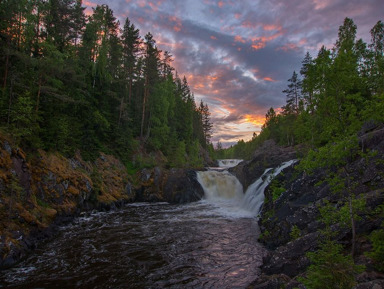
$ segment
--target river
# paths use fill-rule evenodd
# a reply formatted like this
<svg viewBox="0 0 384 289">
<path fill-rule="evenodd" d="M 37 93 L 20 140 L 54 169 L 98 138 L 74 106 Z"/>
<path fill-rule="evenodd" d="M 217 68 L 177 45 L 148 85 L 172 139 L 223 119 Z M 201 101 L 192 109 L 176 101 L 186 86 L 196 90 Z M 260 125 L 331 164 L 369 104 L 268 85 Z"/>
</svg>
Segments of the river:
<svg viewBox="0 0 384 289">
<path fill-rule="evenodd" d="M 172 205 L 165 203 L 142 203 L 130 204 L 119 210 L 107 212 L 95 212 L 78 218 L 71 224 L 60 228 L 58 236 L 53 240 L 41 246 L 29 257 L 14 268 L 0 272 L 0 288 L 244 288 L 258 276 L 264 250 L 257 241 L 258 233 L 257 221 L 249 212 L 241 210 L 230 202 L 217 203 L 204 200 L 195 203 L 184 205 Z"/>
</svg>

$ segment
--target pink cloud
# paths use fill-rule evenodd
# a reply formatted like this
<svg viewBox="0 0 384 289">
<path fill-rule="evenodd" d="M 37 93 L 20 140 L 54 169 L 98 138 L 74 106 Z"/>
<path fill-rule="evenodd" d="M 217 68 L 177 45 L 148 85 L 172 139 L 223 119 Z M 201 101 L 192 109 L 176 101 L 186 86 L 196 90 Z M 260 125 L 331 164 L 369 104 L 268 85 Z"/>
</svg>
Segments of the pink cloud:
<svg viewBox="0 0 384 289">
<path fill-rule="evenodd" d="M 271 31 L 275 30 L 280 31 L 282 30 L 282 27 L 280 25 L 270 24 L 266 24 L 268 25 L 264 25 L 263 28 L 266 31 Z"/>
<path fill-rule="evenodd" d="M 98 5 L 90 1 L 85 0 L 83 3 L 83 5 L 91 7 L 95 7 Z"/>
<path fill-rule="evenodd" d="M 180 32 L 182 28 L 182 23 L 181 19 L 175 16 L 169 16 L 168 19 L 171 23 L 172 22 L 176 24 L 173 26 L 173 30 L 177 32 Z"/>
<path fill-rule="evenodd" d="M 256 43 L 251 45 L 252 49 L 254 50 L 258 50 L 263 48 L 267 45 L 266 44 L 265 42 L 258 42 Z"/>
<path fill-rule="evenodd" d="M 234 38 L 234 40 L 235 42 L 246 43 L 246 39 L 245 41 L 240 35 L 236 35 Z"/>
<path fill-rule="evenodd" d="M 293 43 L 289 43 L 285 45 L 277 48 L 276 50 L 278 51 L 279 50 L 285 51 L 294 50 L 299 50 L 299 47 L 295 44 Z"/>
<path fill-rule="evenodd" d="M 263 80 L 271 82 L 275 82 L 277 80 L 275 80 L 270 77 L 264 77 Z"/>
</svg>

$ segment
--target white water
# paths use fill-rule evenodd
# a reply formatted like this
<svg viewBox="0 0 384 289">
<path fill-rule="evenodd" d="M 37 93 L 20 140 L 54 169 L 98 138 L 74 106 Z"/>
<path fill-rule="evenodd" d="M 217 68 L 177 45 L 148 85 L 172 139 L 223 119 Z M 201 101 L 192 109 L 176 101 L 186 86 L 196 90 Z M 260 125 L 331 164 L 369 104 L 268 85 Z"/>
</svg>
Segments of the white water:
<svg viewBox="0 0 384 289">
<path fill-rule="evenodd" d="M 241 204 L 244 197 L 242 185 L 235 176 L 226 171 L 222 171 L 210 170 L 212 171 L 197 172 L 197 178 L 204 191 L 204 201 L 214 206 L 216 210 L 221 212 L 221 214 L 231 218 L 246 218 L 253 217 L 253 213 L 248 210 L 242 208 Z"/>
<path fill-rule="evenodd" d="M 242 159 L 220 159 L 222 160 L 218 160 L 218 163 L 219 167 L 224 168 L 229 168 L 237 166 L 237 165 L 243 161 Z"/>
<path fill-rule="evenodd" d="M 254 217 L 258 215 L 265 199 L 264 191 L 271 181 L 275 177 L 281 173 L 281 171 L 295 163 L 296 159 L 291 161 L 285 162 L 275 169 L 271 168 L 266 169 L 261 177 L 248 187 L 247 191 L 243 194 L 243 187 L 236 177 L 227 171 L 218 171 L 214 170 L 197 172 L 197 178 L 203 189 L 205 194 L 205 200 L 221 208 L 230 215 L 236 215 L 240 217 Z"/>
<path fill-rule="evenodd" d="M 252 211 L 256 215 L 258 215 L 262 206 L 264 202 L 265 197 L 264 192 L 265 188 L 269 185 L 273 178 L 280 174 L 284 169 L 294 164 L 298 160 L 289 160 L 291 161 L 285 162 L 275 169 L 269 168 L 264 171 L 263 175 L 252 184 L 248 188 L 245 194 L 243 201 L 242 206 L 248 210 Z"/>
</svg>

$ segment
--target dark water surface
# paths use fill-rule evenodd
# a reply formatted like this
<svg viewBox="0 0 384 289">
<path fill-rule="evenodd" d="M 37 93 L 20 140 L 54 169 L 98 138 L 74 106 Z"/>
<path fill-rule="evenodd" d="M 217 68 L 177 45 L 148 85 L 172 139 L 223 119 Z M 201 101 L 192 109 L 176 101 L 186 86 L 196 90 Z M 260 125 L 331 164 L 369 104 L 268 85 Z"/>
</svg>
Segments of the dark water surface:
<svg viewBox="0 0 384 289">
<path fill-rule="evenodd" d="M 203 201 L 187 205 L 151 204 L 131 204 L 118 211 L 96 213 L 78 218 L 71 224 L 61 228 L 58 236 L 52 241 L 43 245 L 28 258 L 16 267 L 5 271 L 0 271 L 0 288 L 244 288 L 258 276 L 264 249 L 257 243 L 258 229 L 256 219 L 246 212 L 227 204 L 219 205 Z"/>
</svg>

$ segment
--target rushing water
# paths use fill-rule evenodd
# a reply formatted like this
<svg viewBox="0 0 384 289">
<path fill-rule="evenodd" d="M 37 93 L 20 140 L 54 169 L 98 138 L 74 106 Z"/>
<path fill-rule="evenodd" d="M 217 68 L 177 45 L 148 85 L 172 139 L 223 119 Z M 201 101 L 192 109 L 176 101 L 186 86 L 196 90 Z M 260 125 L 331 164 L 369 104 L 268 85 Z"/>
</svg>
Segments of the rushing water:
<svg viewBox="0 0 384 289">
<path fill-rule="evenodd" d="M 78 218 L 71 224 L 61 228 L 59 234 L 54 240 L 43 245 L 24 261 L 12 269 L 0 272 L 0 288 L 244 288 L 258 276 L 264 249 L 257 243 L 258 229 L 256 220 L 246 211 L 242 211 L 230 203 L 218 204 L 207 200 L 185 205 L 172 205 L 164 203 L 152 204 L 133 204 L 125 206 L 122 210 L 92 214 Z"/>
</svg>

